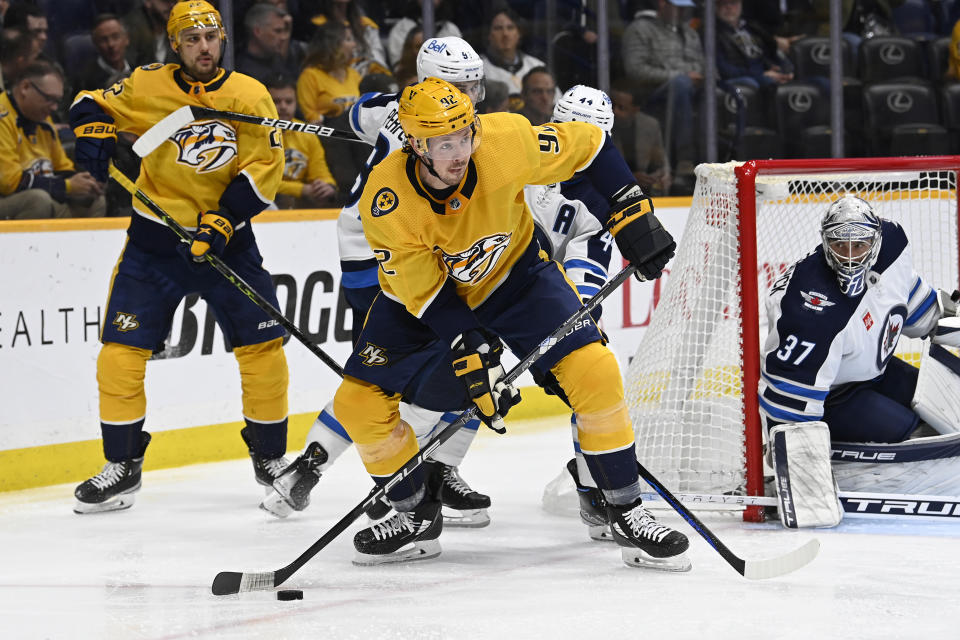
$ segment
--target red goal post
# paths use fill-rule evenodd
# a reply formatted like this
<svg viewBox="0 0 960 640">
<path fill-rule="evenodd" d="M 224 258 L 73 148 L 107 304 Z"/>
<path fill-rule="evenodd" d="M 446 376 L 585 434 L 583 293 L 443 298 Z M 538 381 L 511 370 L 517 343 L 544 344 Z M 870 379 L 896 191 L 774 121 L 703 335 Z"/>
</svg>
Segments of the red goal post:
<svg viewBox="0 0 960 640">
<path fill-rule="evenodd" d="M 757 403 L 761 343 L 767 318 L 762 303 L 767 289 L 780 273 L 819 244 L 819 218 L 832 201 L 844 194 L 860 195 L 872 203 L 879 216 L 900 222 L 907 231 L 918 272 L 934 286 L 945 288 L 960 285 L 957 182 L 960 156 L 786 160 L 765 160 L 698 165 L 697 184 L 688 220 L 658 306 L 625 376 L 627 401 L 637 434 L 638 459 L 672 491 L 682 493 L 729 493 L 754 496 L 763 494 L 762 436 Z M 918 341 L 902 339 L 897 355 L 918 363 Z M 744 520 L 762 520 L 760 507 L 746 507 Z"/>
</svg>

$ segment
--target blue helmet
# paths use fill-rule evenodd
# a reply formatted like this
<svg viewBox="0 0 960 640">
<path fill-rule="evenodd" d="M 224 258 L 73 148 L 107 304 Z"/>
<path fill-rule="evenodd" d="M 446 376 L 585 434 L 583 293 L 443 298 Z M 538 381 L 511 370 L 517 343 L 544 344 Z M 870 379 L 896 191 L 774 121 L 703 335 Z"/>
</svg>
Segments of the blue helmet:
<svg viewBox="0 0 960 640">
<path fill-rule="evenodd" d="M 821 235 L 824 254 L 827 262 L 837 275 L 841 291 L 849 297 L 856 297 L 863 293 L 867 274 L 877 260 L 881 244 L 881 219 L 874 213 L 870 204 L 861 198 L 847 195 L 833 202 L 821 220 Z"/>
</svg>

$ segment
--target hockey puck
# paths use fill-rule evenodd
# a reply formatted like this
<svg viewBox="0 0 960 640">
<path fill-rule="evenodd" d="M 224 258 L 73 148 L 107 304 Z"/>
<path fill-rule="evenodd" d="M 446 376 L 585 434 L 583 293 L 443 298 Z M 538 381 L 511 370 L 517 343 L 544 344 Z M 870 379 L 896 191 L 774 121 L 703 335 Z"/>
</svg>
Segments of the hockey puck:
<svg viewBox="0 0 960 640">
<path fill-rule="evenodd" d="M 304 595 L 302 590 L 282 590 L 277 592 L 277 599 L 281 601 L 302 600 Z"/>
</svg>

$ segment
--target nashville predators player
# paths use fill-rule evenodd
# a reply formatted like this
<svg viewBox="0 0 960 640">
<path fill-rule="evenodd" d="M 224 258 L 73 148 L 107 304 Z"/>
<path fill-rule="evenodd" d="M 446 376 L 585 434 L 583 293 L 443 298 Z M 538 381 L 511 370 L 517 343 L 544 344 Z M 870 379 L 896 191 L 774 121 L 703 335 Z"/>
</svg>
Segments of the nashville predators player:
<svg viewBox="0 0 960 640">
<path fill-rule="evenodd" d="M 171 230 L 135 200 L 127 240 L 112 276 L 97 365 L 101 426 L 106 464 L 101 472 L 77 487 L 75 512 L 84 513 L 129 508 L 140 485 L 142 461 L 151 436 L 143 430 L 146 407 L 143 372 L 150 355 L 163 347 L 177 305 L 186 294 L 198 291 L 212 308 L 238 362 L 241 378 L 243 415 L 247 426 L 240 432 L 251 451 L 257 481 L 268 487 L 285 466 L 288 373 L 282 342 L 284 331 L 204 261 L 204 253 L 213 252 L 276 307 L 278 302 L 269 273 L 264 269 L 249 220 L 272 202 L 282 177 L 284 156 L 279 132 L 252 125 L 203 119 L 185 126 L 143 161 L 137 186 L 195 236 L 192 245 L 182 244 Z M 69 111 L 75 132 L 77 164 L 104 182 L 118 130 L 138 135 L 169 113 L 188 103 L 276 118 L 276 111 L 266 88 L 251 78 L 219 67 L 225 34 L 219 13 L 206 1 L 187 1 L 172 7 L 167 26 L 168 39 L 182 63 L 141 66 L 128 78 L 104 90 L 80 92 Z M 206 380 L 196 391 L 206 395 L 223 392 Z"/>
<path fill-rule="evenodd" d="M 474 402 L 484 423 L 499 429 L 506 411 L 519 400 L 516 391 L 502 383 L 501 341 L 521 356 L 537 348 L 582 302 L 558 265 L 543 258 L 533 237 L 533 219 L 523 197 L 523 185 L 561 182 L 581 171 L 612 204 L 606 224 L 624 255 L 646 278 L 658 278 L 676 247 L 604 131 L 580 121 L 532 127 L 521 115 L 499 113 L 476 116 L 470 100 L 452 85 L 431 77 L 402 91 L 398 116 L 406 137 L 404 152 L 394 152 L 373 168 L 358 204 L 364 231 L 379 264 L 380 295 L 374 300 L 334 400 L 335 412 L 355 444 L 368 472 L 381 485 L 417 451 L 416 436 L 397 411 L 402 396 L 426 408 L 445 409 Z M 628 565 L 687 570 L 685 536 L 656 522 L 642 504 L 633 437 L 617 363 L 594 324 L 588 320 L 560 340 L 533 365 L 542 373 L 553 373 L 577 414 L 579 442 L 592 474 L 607 500 L 610 525 Z M 434 557 L 440 553 L 438 539 L 442 528 L 436 478 L 421 466 L 390 489 L 387 495 L 398 514 L 355 534 L 356 564 L 371 564 Z"/>
</svg>

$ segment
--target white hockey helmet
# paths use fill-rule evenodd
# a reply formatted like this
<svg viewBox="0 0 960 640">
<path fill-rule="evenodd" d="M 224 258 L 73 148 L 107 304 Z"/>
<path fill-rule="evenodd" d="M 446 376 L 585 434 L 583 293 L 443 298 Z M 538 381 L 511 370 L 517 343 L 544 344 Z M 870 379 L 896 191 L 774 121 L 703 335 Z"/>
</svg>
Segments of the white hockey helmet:
<svg viewBox="0 0 960 640">
<path fill-rule="evenodd" d="M 458 37 L 444 37 L 442 38 L 432 38 L 424 42 L 419 51 L 416 62 L 417 66 L 418 81 L 422 82 L 429 77 L 437 77 L 454 85 L 469 96 L 475 104 L 482 102 L 485 96 L 484 77 L 484 62 L 468 42 Z"/>
<path fill-rule="evenodd" d="M 859 296 L 864 290 L 866 273 L 875 265 L 881 246 L 881 220 L 874 212 L 870 204 L 859 197 L 846 195 L 833 202 L 821 220 L 821 236 L 824 253 L 827 263 L 837 274 L 842 292 L 849 297 Z"/>
<path fill-rule="evenodd" d="M 592 123 L 608 133 L 611 131 L 614 121 L 614 116 L 611 99 L 606 93 L 598 89 L 583 85 L 575 85 L 566 91 L 556 104 L 553 111 L 553 121 L 558 122 L 578 121 Z"/>
</svg>

